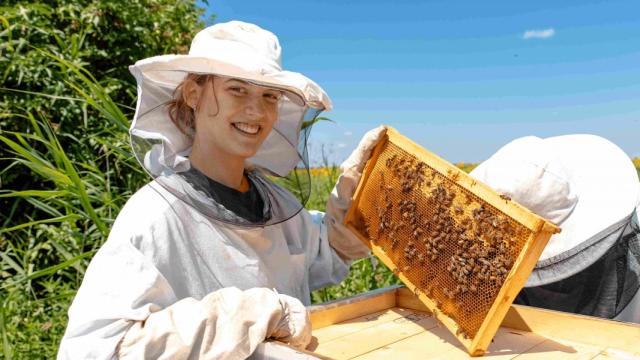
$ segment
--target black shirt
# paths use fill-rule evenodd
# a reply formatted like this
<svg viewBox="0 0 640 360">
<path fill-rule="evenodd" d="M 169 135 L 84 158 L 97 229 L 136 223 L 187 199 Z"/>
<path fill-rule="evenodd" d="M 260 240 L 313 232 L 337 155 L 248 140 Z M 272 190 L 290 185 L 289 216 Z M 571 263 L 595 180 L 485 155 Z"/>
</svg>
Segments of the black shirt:
<svg viewBox="0 0 640 360">
<path fill-rule="evenodd" d="M 188 171 L 178 173 L 197 190 L 202 191 L 212 199 L 237 215 L 251 222 L 263 222 L 265 220 L 264 202 L 258 190 L 249 176 L 248 178 L 249 188 L 246 192 L 242 192 L 213 180 L 192 166 Z"/>
</svg>

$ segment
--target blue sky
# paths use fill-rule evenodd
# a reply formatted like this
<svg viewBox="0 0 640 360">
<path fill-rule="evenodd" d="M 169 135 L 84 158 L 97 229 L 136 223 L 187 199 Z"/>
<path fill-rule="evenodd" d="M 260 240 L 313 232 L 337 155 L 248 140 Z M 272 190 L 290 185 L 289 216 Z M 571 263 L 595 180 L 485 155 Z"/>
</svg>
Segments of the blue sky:
<svg viewBox="0 0 640 360">
<path fill-rule="evenodd" d="M 236 19 L 254 23 L 277 34 L 283 49 L 283 65 L 286 69 L 301 72 L 319 83 L 334 101 L 334 110 L 324 114 L 337 122 L 318 124 L 311 134 L 312 161 L 318 162 L 322 144 L 332 162 L 339 163 L 350 153 L 366 130 L 382 123 L 393 126 L 416 142 L 451 162 L 480 162 L 513 138 L 528 135 L 544 137 L 573 133 L 589 133 L 603 136 L 618 144 L 629 156 L 640 156 L 640 0 L 580 1 L 378 1 L 223 1 L 210 1 L 207 12 L 216 14 L 216 23 Z"/>
</svg>

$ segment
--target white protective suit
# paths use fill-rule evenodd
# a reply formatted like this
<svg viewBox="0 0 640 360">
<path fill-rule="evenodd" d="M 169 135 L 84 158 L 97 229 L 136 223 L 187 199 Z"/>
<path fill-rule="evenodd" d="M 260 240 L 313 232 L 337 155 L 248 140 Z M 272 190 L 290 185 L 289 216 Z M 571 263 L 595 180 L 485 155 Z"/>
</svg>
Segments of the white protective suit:
<svg viewBox="0 0 640 360">
<path fill-rule="evenodd" d="M 343 172 L 329 199 L 327 216 L 320 212 L 302 211 L 286 222 L 261 228 L 245 228 L 224 224 L 210 219 L 177 198 L 155 182 L 151 182 L 132 196 L 118 216 L 107 241 L 94 257 L 69 312 L 69 323 L 59 350 L 58 359 L 108 359 L 116 356 L 116 348 L 122 358 L 162 358 L 171 359 L 202 358 L 220 358 L 239 359 L 248 357 L 260 342 L 271 336 L 288 339 L 277 334 L 280 320 L 287 303 L 267 288 L 299 299 L 307 306 L 310 302 L 309 291 L 340 282 L 348 271 L 349 260 L 366 256 L 369 250 L 341 225 L 364 165 L 384 128 L 380 127 L 369 132 L 342 167 Z M 307 316 L 296 309 L 290 309 L 289 316 Z M 288 329 L 292 336 L 297 330 Z"/>
</svg>

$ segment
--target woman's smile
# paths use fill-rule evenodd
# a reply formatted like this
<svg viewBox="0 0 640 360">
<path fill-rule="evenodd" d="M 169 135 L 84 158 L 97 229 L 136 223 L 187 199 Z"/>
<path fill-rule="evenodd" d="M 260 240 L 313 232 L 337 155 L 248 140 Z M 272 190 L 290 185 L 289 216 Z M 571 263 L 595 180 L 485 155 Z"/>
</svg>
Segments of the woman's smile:
<svg viewBox="0 0 640 360">
<path fill-rule="evenodd" d="M 261 125 L 255 124 L 251 124 L 243 122 L 235 122 L 231 124 L 235 129 L 244 135 L 248 135 L 250 136 L 257 135 L 262 129 Z"/>
</svg>

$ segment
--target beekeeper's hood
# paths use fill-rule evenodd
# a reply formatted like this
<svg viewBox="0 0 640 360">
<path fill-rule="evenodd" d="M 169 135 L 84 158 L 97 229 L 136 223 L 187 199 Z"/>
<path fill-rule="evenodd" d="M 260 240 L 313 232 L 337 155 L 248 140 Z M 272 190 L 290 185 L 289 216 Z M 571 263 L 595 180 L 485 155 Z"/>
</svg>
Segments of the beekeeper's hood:
<svg viewBox="0 0 640 360">
<path fill-rule="evenodd" d="M 551 237 L 527 282 L 527 287 L 544 285 L 567 278 L 585 269 L 603 256 L 616 242 L 631 222 L 637 221 L 637 208 L 640 197 L 640 183 L 635 169 L 629 157 L 618 146 L 599 136 L 581 134 L 552 137 L 544 139 L 532 136 L 516 139 L 503 147 L 472 171 L 471 175 L 499 192 L 507 194 L 514 200 L 561 227 L 562 231 Z"/>
<path fill-rule="evenodd" d="M 194 138 L 181 132 L 171 119 L 166 106 L 173 98 L 176 87 L 190 74 L 209 74 L 240 79 L 255 85 L 278 89 L 283 93 L 278 107 L 278 118 L 271 132 L 255 155 L 247 160 L 247 167 L 257 168 L 271 175 L 283 177 L 293 171 L 307 179 L 298 182 L 303 198 L 308 195 L 308 160 L 306 150 L 306 141 L 312 120 L 322 111 L 331 109 L 331 101 L 325 92 L 313 81 L 298 73 L 281 70 L 281 49 L 276 35 L 255 25 L 237 21 L 232 21 L 211 26 L 199 32 L 193 40 L 188 55 L 162 55 L 141 60 L 129 67 L 137 82 L 138 101 L 130 132 L 132 146 L 137 159 L 149 173 L 172 191 L 201 210 L 210 211 L 211 208 L 195 189 L 183 188 L 184 184 L 175 182 L 181 179 L 173 175 L 191 168 L 188 159 Z M 263 200 L 277 213 L 272 215 L 269 224 L 283 221 L 299 212 L 303 205 L 282 204 L 279 211 L 276 203 Z M 273 201 L 286 192 L 272 184 L 258 189 L 263 196 L 273 197 Z M 253 179 L 255 183 L 268 182 L 265 178 Z M 215 211 L 211 215 L 218 218 L 219 212 Z M 227 214 L 220 217 L 228 220 Z M 270 194 L 275 190 L 279 195 Z"/>
</svg>

